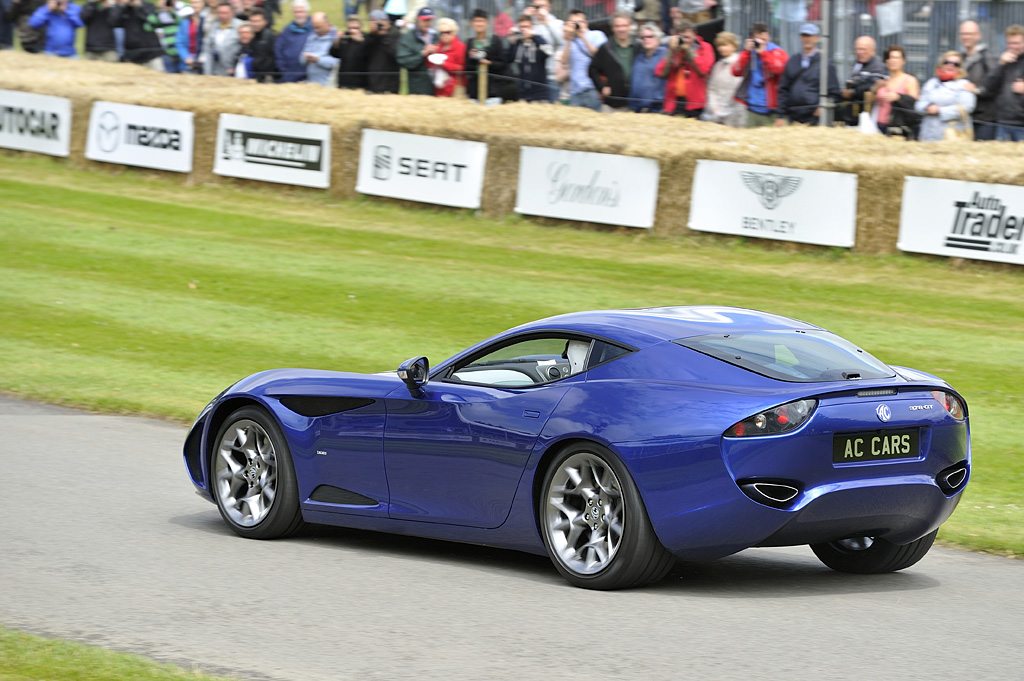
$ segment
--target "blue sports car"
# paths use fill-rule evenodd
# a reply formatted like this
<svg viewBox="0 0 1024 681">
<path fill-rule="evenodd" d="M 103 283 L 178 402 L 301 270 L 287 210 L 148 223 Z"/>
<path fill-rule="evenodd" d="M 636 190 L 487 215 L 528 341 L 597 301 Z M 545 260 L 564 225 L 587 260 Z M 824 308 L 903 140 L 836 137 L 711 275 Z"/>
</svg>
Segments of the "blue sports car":
<svg viewBox="0 0 1024 681">
<path fill-rule="evenodd" d="M 916 370 L 886 365 L 855 345 L 812 324 L 752 310 L 701 306 L 579 312 L 521 325 L 473 346 L 431 369 L 423 356 L 405 361 L 396 372 L 369 374 L 290 369 L 256 373 L 227 388 L 203 409 L 184 442 L 187 472 L 200 494 L 215 503 L 228 527 L 243 537 L 266 539 L 290 535 L 310 522 L 485 544 L 547 555 L 571 584 L 592 589 L 628 588 L 664 578 L 677 559 L 708 561 L 752 547 L 808 544 L 827 567 L 853 573 L 892 572 L 915 564 L 929 550 L 938 528 L 952 513 L 970 476 L 969 425 L 965 400 L 943 380 Z"/>
</svg>

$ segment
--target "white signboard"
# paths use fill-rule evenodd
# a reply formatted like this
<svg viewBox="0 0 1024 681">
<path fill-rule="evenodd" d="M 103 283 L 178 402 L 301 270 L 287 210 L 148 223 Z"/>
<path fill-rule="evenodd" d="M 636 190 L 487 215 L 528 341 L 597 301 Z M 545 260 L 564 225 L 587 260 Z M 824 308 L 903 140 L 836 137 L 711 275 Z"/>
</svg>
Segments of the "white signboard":
<svg viewBox="0 0 1024 681">
<path fill-rule="evenodd" d="M 92 160 L 185 173 L 192 172 L 194 129 L 192 112 L 187 112 L 98 101 L 93 104 L 89 125 L 85 156 Z"/>
<path fill-rule="evenodd" d="M 1021 246 L 1024 229 L 1024 187 L 907 176 L 904 184 L 898 244 L 899 250 L 1024 265 L 1024 250 Z"/>
<path fill-rule="evenodd" d="M 857 189 L 857 176 L 852 174 L 703 160 L 698 160 L 692 188 L 689 228 L 694 230 L 830 246 L 853 247 L 855 238 Z"/>
<path fill-rule="evenodd" d="M 488 145 L 484 143 L 367 129 L 363 129 L 356 190 L 361 193 L 457 207 L 480 208 Z"/>
<path fill-rule="evenodd" d="M 320 188 L 330 187 L 330 159 L 331 139 L 330 126 L 228 114 L 220 114 L 214 163 L 214 173 L 225 176 Z"/>
<path fill-rule="evenodd" d="M 16 91 L 0 90 L 0 147 L 66 157 L 70 154 L 71 118 L 72 112 L 71 101 L 66 98 L 33 94 Z"/>
<path fill-rule="evenodd" d="M 521 147 L 515 211 L 524 214 L 617 225 L 646 228 L 653 227 L 661 168 L 655 159 L 531 147 Z"/>
</svg>

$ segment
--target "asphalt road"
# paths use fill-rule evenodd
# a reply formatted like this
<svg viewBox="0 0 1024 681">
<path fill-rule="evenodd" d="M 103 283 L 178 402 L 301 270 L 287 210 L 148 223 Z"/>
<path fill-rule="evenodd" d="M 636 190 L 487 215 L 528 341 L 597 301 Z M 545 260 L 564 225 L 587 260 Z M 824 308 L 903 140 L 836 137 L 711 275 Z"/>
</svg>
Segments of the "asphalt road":
<svg viewBox="0 0 1024 681">
<path fill-rule="evenodd" d="M 1024 562 L 939 548 L 914 567 L 896 575 L 846 576 L 824 569 L 807 547 L 751 550 L 711 564 L 679 564 L 662 584 L 643 590 L 595 594 L 565 584 L 546 559 L 494 549 L 331 528 L 284 541 L 261 542 L 238 539 L 222 523 L 214 506 L 194 494 L 181 461 L 182 427 L 152 420 L 94 415 L 0 398 L 0 625 L 128 651 L 210 672 L 257 680 L 498 679 L 1024 679 Z"/>
</svg>

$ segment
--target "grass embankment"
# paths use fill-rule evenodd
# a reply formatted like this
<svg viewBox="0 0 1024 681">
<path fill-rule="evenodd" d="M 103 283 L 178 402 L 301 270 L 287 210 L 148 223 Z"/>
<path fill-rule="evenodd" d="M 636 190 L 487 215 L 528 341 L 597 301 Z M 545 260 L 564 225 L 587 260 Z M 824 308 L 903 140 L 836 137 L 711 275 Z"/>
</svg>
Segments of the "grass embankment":
<svg viewBox="0 0 1024 681">
<path fill-rule="evenodd" d="M 38 681 L 42 680 L 81 681 L 96 681 L 104 679 L 122 679 L 134 681 L 216 681 L 216 677 L 185 670 L 172 665 L 160 664 L 141 657 L 59 640 L 44 638 L 10 630 L 0 627 L 0 681 Z"/>
<path fill-rule="evenodd" d="M 466 212 L 412 210 L 377 201 L 340 202 L 315 192 L 224 186 L 183 187 L 171 181 L 135 172 L 116 175 L 70 170 L 59 162 L 5 155 L 0 164 L 0 389 L 30 398 L 112 412 L 147 414 L 187 421 L 219 390 L 249 373 L 267 368 L 293 366 L 365 372 L 393 369 L 404 358 L 424 353 L 436 362 L 475 341 L 513 325 L 547 315 L 583 309 L 709 303 L 754 307 L 803 319 L 844 335 L 889 363 L 915 367 L 945 377 L 968 397 L 972 418 L 975 476 L 960 508 L 939 534 L 946 542 L 994 552 L 1024 554 L 1024 458 L 1017 429 L 1023 405 L 1019 389 L 1024 365 L 1024 273 L 915 257 L 870 257 L 839 250 L 793 253 L 735 240 L 657 237 L 646 232 L 604 233 L 538 226 L 522 219 L 484 220 Z"/>
</svg>

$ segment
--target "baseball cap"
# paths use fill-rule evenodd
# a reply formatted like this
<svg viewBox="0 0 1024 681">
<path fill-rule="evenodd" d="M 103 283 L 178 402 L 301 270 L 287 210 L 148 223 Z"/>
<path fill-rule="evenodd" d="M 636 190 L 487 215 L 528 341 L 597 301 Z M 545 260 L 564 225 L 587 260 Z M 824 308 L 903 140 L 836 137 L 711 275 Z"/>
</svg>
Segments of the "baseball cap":
<svg viewBox="0 0 1024 681">
<path fill-rule="evenodd" d="M 810 23 L 803 23 L 799 29 L 800 35 L 804 35 L 813 36 L 820 35 L 820 28 L 816 24 Z"/>
<path fill-rule="evenodd" d="M 378 9 L 370 12 L 369 15 L 369 20 L 374 21 L 384 21 L 388 19 L 387 14 L 382 10 Z"/>
<path fill-rule="evenodd" d="M 423 7 L 418 11 L 417 18 L 435 18 L 435 13 L 431 8 L 427 7 Z"/>
</svg>

